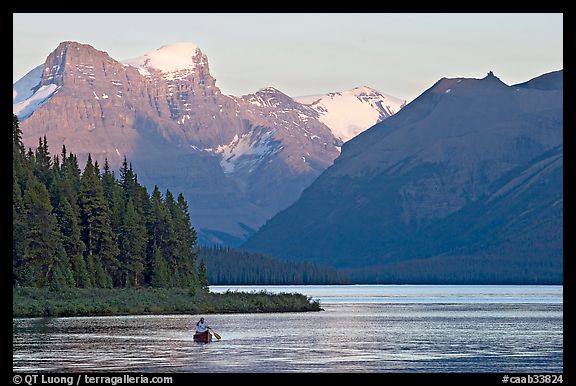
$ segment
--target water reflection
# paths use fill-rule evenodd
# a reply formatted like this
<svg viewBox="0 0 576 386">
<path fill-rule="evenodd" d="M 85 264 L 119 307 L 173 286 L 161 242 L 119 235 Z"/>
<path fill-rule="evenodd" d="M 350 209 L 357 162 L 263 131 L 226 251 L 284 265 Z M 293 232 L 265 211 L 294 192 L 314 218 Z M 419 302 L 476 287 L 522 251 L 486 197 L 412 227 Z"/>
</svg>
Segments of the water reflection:
<svg viewBox="0 0 576 386">
<path fill-rule="evenodd" d="M 192 338 L 194 324 L 199 315 L 132 316 L 112 317 L 13 319 L 13 371 L 63 371 L 218 372 L 513 372 L 563 372 L 561 286 L 559 295 L 549 302 L 529 302 L 550 295 L 534 289 L 524 302 L 514 303 L 493 301 L 446 303 L 352 302 L 326 302 L 324 312 L 304 313 L 207 315 L 207 321 L 223 339 L 209 344 L 195 343 Z M 502 299 L 503 294 L 491 289 L 484 298 Z"/>
</svg>

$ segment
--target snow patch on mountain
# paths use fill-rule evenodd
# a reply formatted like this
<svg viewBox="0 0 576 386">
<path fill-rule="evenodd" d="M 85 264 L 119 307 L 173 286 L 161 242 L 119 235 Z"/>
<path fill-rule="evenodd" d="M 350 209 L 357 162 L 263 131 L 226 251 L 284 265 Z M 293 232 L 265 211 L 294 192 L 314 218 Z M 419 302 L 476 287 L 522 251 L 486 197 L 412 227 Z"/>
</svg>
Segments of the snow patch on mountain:
<svg viewBox="0 0 576 386">
<path fill-rule="evenodd" d="M 39 84 L 41 80 L 44 67 L 44 64 L 41 64 L 30 71 L 23 77 L 13 84 L 13 105 L 21 102 L 25 100 L 34 94 L 34 90 Z"/>
<path fill-rule="evenodd" d="M 228 174 L 232 173 L 240 168 L 250 167 L 251 168 L 257 164 L 266 157 L 278 153 L 283 148 L 278 141 L 274 139 L 273 135 L 274 131 L 270 130 L 264 133 L 256 133 L 254 129 L 249 132 L 240 136 L 236 134 L 230 143 L 226 145 L 219 145 L 214 152 L 221 155 L 222 158 L 220 164 L 224 172 Z"/>
<path fill-rule="evenodd" d="M 278 107 L 281 103 L 276 96 L 280 95 L 285 95 L 276 89 L 271 87 L 267 87 L 259 90 L 255 94 L 251 94 L 243 96 L 248 102 L 259 107 L 270 107 L 274 108 Z"/>
<path fill-rule="evenodd" d="M 13 105 L 13 113 L 18 116 L 21 121 L 31 115 L 34 111 L 44 104 L 54 95 L 58 92 L 59 88 L 56 84 L 51 84 L 42 86 L 30 97 L 20 102 Z"/>
<path fill-rule="evenodd" d="M 319 120 L 330 128 L 330 129 L 335 136 L 345 142 L 377 123 L 399 111 L 406 103 L 406 101 L 380 92 L 374 89 L 367 87 L 359 87 L 351 90 L 320 95 L 312 95 L 293 98 L 298 102 L 307 105 L 315 110 L 319 113 Z"/>
<path fill-rule="evenodd" d="M 176 44 L 165 45 L 154 51 L 145 54 L 139 57 L 122 61 L 122 63 L 137 68 L 140 73 L 145 76 L 150 76 L 150 69 L 160 71 L 166 79 L 172 80 L 184 77 L 194 70 L 199 63 L 195 62 L 193 58 L 197 55 L 198 47 L 193 43 L 174 43 Z"/>
</svg>

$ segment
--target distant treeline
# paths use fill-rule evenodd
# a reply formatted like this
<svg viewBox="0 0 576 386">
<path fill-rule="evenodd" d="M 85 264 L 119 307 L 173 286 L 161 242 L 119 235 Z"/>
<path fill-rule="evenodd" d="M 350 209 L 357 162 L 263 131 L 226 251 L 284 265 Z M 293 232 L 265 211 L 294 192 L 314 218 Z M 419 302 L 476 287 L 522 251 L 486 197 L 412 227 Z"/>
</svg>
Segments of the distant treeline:
<svg viewBox="0 0 576 386">
<path fill-rule="evenodd" d="M 38 148 L 25 150 L 17 117 L 13 115 L 13 287 L 47 287 L 58 290 L 67 288 L 184 287 L 192 291 L 196 289 L 209 289 L 205 265 L 196 263 L 196 233 L 190 223 L 188 204 L 181 193 L 176 199 L 169 190 L 163 196 L 157 187 L 149 194 L 125 159 L 117 179 L 105 161 L 103 169 L 89 157 L 82 174 L 75 155 L 62 148 L 61 153 L 51 156 L 45 136 L 39 141 Z"/>
<path fill-rule="evenodd" d="M 346 275 L 331 268 L 323 267 L 307 262 L 294 262 L 286 261 L 262 254 L 233 249 L 226 247 L 212 247 L 200 246 L 198 250 L 198 257 L 205 262 L 210 284 L 217 285 L 290 285 L 313 284 L 349 284 Z"/>
</svg>

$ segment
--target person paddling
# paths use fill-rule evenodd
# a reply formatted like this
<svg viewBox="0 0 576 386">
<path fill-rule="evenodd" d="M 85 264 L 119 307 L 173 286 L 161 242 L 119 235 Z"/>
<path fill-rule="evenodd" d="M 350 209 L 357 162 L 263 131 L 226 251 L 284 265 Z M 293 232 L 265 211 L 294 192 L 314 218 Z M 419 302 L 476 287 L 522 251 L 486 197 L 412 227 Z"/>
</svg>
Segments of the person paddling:
<svg viewBox="0 0 576 386">
<path fill-rule="evenodd" d="M 202 316 L 199 321 L 196 324 L 196 332 L 198 333 L 202 333 L 208 330 L 210 327 L 205 324 L 204 319 Z"/>
<path fill-rule="evenodd" d="M 199 321 L 196 324 L 196 331 L 194 335 L 194 340 L 197 341 L 202 341 L 206 342 L 211 341 L 212 335 L 214 335 L 219 341 L 222 337 L 217 333 L 212 330 L 210 326 L 206 325 L 203 317 L 201 317 Z M 210 332 L 207 331 L 210 330 Z"/>
</svg>

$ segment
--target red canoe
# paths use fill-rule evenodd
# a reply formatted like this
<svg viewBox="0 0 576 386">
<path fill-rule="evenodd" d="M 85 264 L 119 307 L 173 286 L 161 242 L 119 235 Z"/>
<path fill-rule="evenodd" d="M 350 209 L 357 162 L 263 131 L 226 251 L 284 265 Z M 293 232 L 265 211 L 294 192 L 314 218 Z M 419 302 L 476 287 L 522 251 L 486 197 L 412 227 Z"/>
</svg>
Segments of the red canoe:
<svg viewBox="0 0 576 386">
<path fill-rule="evenodd" d="M 195 333 L 193 337 L 194 341 L 198 342 L 207 343 L 211 341 L 212 340 L 212 336 L 208 330 L 204 331 L 206 332 L 200 333 Z"/>
</svg>

